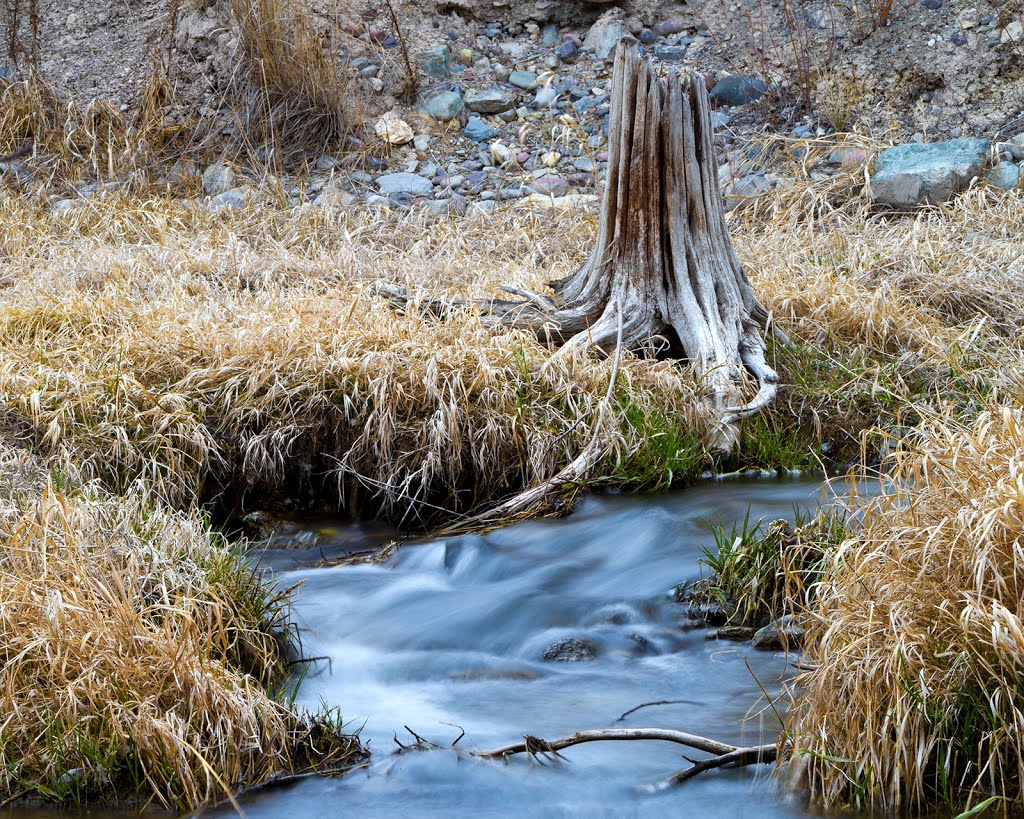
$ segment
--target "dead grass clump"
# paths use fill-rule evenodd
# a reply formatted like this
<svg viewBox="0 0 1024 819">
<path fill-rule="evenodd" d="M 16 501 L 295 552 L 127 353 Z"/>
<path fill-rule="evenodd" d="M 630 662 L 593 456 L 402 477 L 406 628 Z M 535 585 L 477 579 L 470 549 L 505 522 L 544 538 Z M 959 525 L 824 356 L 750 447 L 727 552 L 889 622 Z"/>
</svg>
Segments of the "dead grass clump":
<svg viewBox="0 0 1024 819">
<path fill-rule="evenodd" d="M 168 511 L 140 489 L 117 499 L 92 486 L 80 491 L 64 491 L 23 453 L 5 446 L 0 449 L 0 708 L 5 716 L 0 731 L 0 801 L 32 796 L 65 804 L 82 804 L 99 798 L 158 803 L 171 808 L 192 809 L 279 774 L 340 764 L 360 754 L 356 740 L 341 735 L 333 716 L 297 716 L 264 689 L 282 682 L 281 644 L 287 640 L 285 598 L 265 586 L 193 517 Z"/>
<path fill-rule="evenodd" d="M 122 112 L 108 102 L 98 99 L 85 103 L 61 100 L 45 81 L 33 73 L 23 80 L 11 82 L 0 81 L 0 153 L 10 153 L 31 144 L 34 154 L 32 164 L 43 187 L 56 183 L 76 184 L 86 179 L 123 181 L 153 167 L 167 157 L 165 152 L 192 134 L 195 125 L 175 105 L 171 85 L 161 64 L 157 62 L 137 107 L 131 112 Z"/>
<path fill-rule="evenodd" d="M 257 135 L 263 145 L 318 146 L 338 140 L 345 132 L 344 106 L 347 85 L 339 71 L 332 50 L 341 39 L 318 30 L 310 9 L 300 0 L 230 0 L 239 33 L 245 68 L 240 96 L 244 99 L 244 133 Z"/>
<path fill-rule="evenodd" d="M 806 769 L 814 793 L 828 806 L 849 805 L 894 811 L 940 804 L 955 809 L 993 795 L 1017 804 L 1024 796 L 1024 690 L 1020 684 L 1024 642 L 1024 490 L 1020 468 L 1024 453 L 1024 416 L 1018 408 L 996 407 L 967 428 L 938 420 L 923 426 L 920 447 L 898 458 L 893 487 L 867 507 L 861 532 L 842 545 L 818 594 L 819 602 L 807 654 L 815 669 L 801 675 L 787 735 L 794 756 Z"/>
<path fill-rule="evenodd" d="M 533 288 L 571 262 L 558 229 L 517 217 L 457 224 L 323 212 L 212 215 L 193 206 L 159 200 L 141 204 L 111 196 L 56 218 L 10 202 L 0 215 L 21 227 L 0 238 L 6 262 L 8 308 L 0 318 L 0 390 L 30 425 L 41 451 L 69 454 L 85 473 L 121 490 L 140 480 L 178 506 L 214 499 L 230 512 L 256 498 L 265 506 L 296 498 L 324 497 L 356 511 L 384 513 L 399 521 L 451 516 L 552 476 L 588 444 L 597 409 L 607 393 L 612 362 L 581 354 L 549 365 L 550 351 L 532 336 L 513 330 L 488 331 L 470 311 L 439 320 L 414 310 L 401 314 L 366 288 L 377 277 L 401 281 L 425 292 L 456 288 L 473 296 L 495 294 L 504 280 Z M 699 388 L 684 369 L 625 356 L 614 398 L 623 409 L 606 428 L 598 477 L 622 470 L 628 483 L 630 458 L 642 458 L 645 477 L 635 483 L 661 483 L 669 470 L 699 471 L 708 419 Z M 557 265 L 524 271 L 518 254 L 554 252 L 562 244 Z"/>
</svg>

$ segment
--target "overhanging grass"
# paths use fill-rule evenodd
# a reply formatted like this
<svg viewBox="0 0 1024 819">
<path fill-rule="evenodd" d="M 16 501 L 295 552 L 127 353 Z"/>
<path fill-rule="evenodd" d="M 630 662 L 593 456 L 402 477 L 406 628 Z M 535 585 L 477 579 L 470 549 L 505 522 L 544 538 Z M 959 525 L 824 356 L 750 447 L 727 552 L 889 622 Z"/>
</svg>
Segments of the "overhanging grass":
<svg viewBox="0 0 1024 819">
<path fill-rule="evenodd" d="M 841 546 L 822 585 L 806 652 L 811 669 L 798 678 L 798 696 L 788 724 L 788 741 L 795 760 L 806 770 L 812 789 L 826 805 L 895 810 L 942 805 L 954 811 L 993 796 L 1015 805 L 1024 798 L 1024 748 L 1021 744 L 1024 691 L 1020 683 L 1024 649 L 1024 553 L 1024 485 L 1019 466 L 1024 455 L 1024 423 L 1019 405 L 994 408 L 968 427 L 950 421 L 927 423 L 917 448 L 900 456 L 893 487 L 867 507 L 862 528 Z"/>
<path fill-rule="evenodd" d="M 287 597 L 267 585 L 194 515 L 168 510 L 141 488 L 115 498 L 96 485 L 62 489 L 24 452 L 0 444 L 0 712 L 0 801 L 33 798 L 71 806 L 102 802 L 155 802 L 169 808 L 194 809 L 281 774 L 343 766 L 362 757 L 356 738 L 345 735 L 336 713 L 296 714 L 281 697 L 267 692 L 286 684 L 285 652 L 293 637 L 288 631 Z"/>
</svg>

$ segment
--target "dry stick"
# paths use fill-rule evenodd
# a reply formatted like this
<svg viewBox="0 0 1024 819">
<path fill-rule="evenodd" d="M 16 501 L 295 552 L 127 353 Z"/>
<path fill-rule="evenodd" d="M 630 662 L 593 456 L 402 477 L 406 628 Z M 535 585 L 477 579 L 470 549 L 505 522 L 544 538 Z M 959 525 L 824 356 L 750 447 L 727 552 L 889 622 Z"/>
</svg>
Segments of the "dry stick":
<svg viewBox="0 0 1024 819">
<path fill-rule="evenodd" d="M 406 69 L 406 82 L 404 92 L 411 101 L 414 98 L 418 89 L 418 84 L 415 73 L 410 60 L 405 40 L 405 38 L 391 0 L 385 0 L 385 4 L 387 8 L 399 42 Z"/>
<path fill-rule="evenodd" d="M 534 737 L 524 736 L 522 742 L 514 743 L 488 751 L 476 752 L 475 756 L 485 759 L 495 759 L 526 752 L 533 754 L 538 752 L 553 753 L 575 745 L 598 741 L 665 741 L 679 744 L 708 753 L 720 756 L 743 750 L 748 750 L 697 735 L 675 730 L 651 728 L 636 728 L 634 729 L 598 729 L 579 731 L 564 737 L 548 741 Z"/>
</svg>

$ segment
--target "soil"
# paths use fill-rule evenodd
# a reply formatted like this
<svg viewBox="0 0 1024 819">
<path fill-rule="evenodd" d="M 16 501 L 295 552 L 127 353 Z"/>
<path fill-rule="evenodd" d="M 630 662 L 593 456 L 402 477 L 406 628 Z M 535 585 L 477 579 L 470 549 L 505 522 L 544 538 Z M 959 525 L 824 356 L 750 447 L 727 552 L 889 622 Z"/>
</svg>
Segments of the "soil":
<svg viewBox="0 0 1024 819">
<path fill-rule="evenodd" d="M 816 125 L 882 130 L 904 137 L 919 131 L 931 139 L 964 134 L 1006 136 L 1024 129 L 1024 41 L 1020 27 L 1020 3 L 977 2 L 971 7 L 948 0 L 893 0 L 886 22 L 875 30 L 862 10 L 881 1 L 871 0 L 851 8 L 810 0 L 692 0 L 628 0 L 623 3 L 538 0 L 522 4 L 506 0 L 434 0 L 395 5 L 412 57 L 442 43 L 504 54 L 504 67 L 549 68 L 587 80 L 599 80 L 602 72 L 588 61 L 563 66 L 553 58 L 550 44 L 539 48 L 538 26 L 556 24 L 559 37 L 583 37 L 602 13 L 620 7 L 625 26 L 635 34 L 673 20 L 679 30 L 657 42 L 690 41 L 683 64 L 708 74 L 753 73 L 776 83 L 780 91 L 748 119 L 784 131 L 804 119 Z M 206 114 L 226 108 L 227 85 L 238 70 L 238 42 L 228 0 L 39 0 L 35 41 L 28 13 L 12 21 L 9 3 L 5 8 L 6 57 L 0 57 L 0 74 L 26 71 L 33 50 L 39 72 L 61 93 L 80 98 L 104 97 L 128 110 L 137 102 L 156 65 L 168 62 L 179 100 Z M 326 42 L 344 59 L 367 56 L 380 64 L 379 82 L 359 78 L 354 97 L 364 115 L 374 116 L 401 105 L 396 98 L 405 72 L 397 49 L 378 44 L 393 30 L 385 3 L 353 0 L 339 14 L 336 2 L 310 0 L 310 8 Z M 494 76 L 470 70 L 464 77 L 485 88 Z M 481 35 L 492 23 L 502 23 L 500 34 L 492 39 Z M 809 92 L 816 105 L 800 107 L 802 89 Z"/>
</svg>

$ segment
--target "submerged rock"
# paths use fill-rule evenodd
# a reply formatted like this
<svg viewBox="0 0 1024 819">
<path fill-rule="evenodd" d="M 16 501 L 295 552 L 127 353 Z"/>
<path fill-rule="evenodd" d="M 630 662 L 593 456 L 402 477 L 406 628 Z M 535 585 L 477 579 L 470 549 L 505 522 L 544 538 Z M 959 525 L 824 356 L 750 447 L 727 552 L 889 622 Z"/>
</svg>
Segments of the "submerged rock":
<svg viewBox="0 0 1024 819">
<path fill-rule="evenodd" d="M 597 655 L 597 647 L 589 641 L 577 638 L 566 638 L 551 645 L 543 652 L 542 660 L 549 662 L 576 662 L 594 660 Z"/>
<path fill-rule="evenodd" d="M 781 618 L 777 621 L 757 631 L 753 636 L 751 643 L 754 648 L 766 650 L 783 649 L 794 649 L 802 643 L 806 630 L 803 618 L 797 615 L 789 614 Z"/>
<path fill-rule="evenodd" d="M 877 159 L 870 181 L 871 199 L 877 203 L 896 208 L 911 208 L 923 204 L 937 204 L 947 201 L 955 193 L 967 187 L 973 179 L 982 173 L 990 145 L 989 140 L 980 138 L 964 138 L 944 142 L 930 143 L 907 143 L 884 151 Z"/>
</svg>

